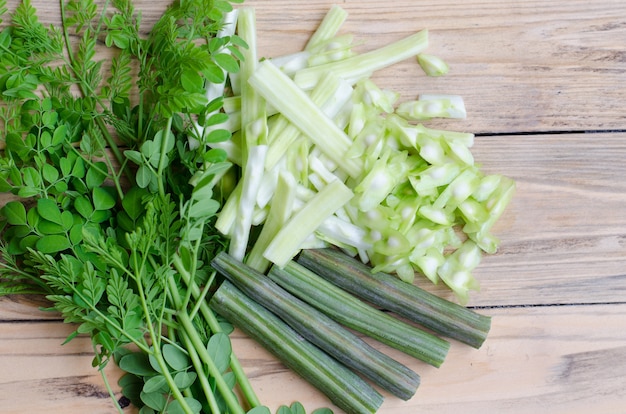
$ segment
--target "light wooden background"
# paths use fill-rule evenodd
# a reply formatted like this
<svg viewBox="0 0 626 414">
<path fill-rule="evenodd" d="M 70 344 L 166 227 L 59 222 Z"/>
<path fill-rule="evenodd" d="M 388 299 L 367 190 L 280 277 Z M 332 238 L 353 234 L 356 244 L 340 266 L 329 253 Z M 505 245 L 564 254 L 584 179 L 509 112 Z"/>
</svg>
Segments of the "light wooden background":
<svg viewBox="0 0 626 414">
<path fill-rule="evenodd" d="M 424 28 L 430 29 L 430 52 L 444 58 L 452 68 L 447 78 L 426 78 L 414 62 L 404 62 L 375 75 L 379 85 L 397 90 L 406 100 L 422 92 L 458 93 L 464 97 L 468 112 L 468 120 L 435 122 L 430 125 L 477 133 L 474 155 L 485 171 L 506 174 L 517 181 L 517 195 L 495 230 L 503 242 L 498 254 L 485 258 L 476 272 L 483 290 L 473 294 L 470 305 L 494 317 L 491 336 L 479 351 L 455 343 L 443 367 L 435 369 L 391 352 L 422 375 L 422 386 L 408 403 L 389 397 L 379 413 L 407 414 L 412 413 L 626 413 L 626 3 L 621 0 L 552 0 L 536 1 L 490 0 L 476 1 L 376 0 L 310 1 L 250 0 L 245 4 L 257 8 L 260 55 L 269 57 L 300 50 L 330 5 L 338 3 L 351 14 L 344 29 L 364 42 L 361 51 L 377 47 Z M 36 310 L 42 302 L 17 297 L 0 299 L 0 413 L 114 413 L 97 373 L 90 366 L 90 341 L 79 339 L 64 346 L 59 345 L 71 330 L 53 316 Z M 233 344 L 263 402 L 273 407 L 299 399 L 309 410 L 329 404 L 320 394 L 287 370 L 269 354 L 239 334 Z M 140 0 L 135 2 L 147 25 L 156 18 L 168 1 Z M 58 3 L 32 0 L 50 22 L 56 22 Z"/>
</svg>

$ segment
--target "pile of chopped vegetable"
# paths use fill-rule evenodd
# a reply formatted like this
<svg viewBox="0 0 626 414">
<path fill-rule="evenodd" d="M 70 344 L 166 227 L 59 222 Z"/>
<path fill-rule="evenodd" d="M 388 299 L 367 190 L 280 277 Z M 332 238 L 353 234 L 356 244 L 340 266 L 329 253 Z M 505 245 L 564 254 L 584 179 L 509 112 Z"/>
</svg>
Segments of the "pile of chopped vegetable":
<svg viewBox="0 0 626 414">
<path fill-rule="evenodd" d="M 379 88 L 370 78 L 375 71 L 405 59 L 415 57 L 428 75 L 441 76 L 447 72 L 447 65 L 436 57 L 422 53 L 428 45 L 428 32 L 424 30 L 376 50 L 358 54 L 352 51 L 351 36 L 337 33 L 348 14 L 338 6 L 332 8 L 302 52 L 262 61 L 247 60 L 242 64 L 256 67 L 236 74 L 241 87 L 237 95 L 227 99 L 238 102 L 226 111 L 232 119 L 242 119 L 226 126 L 235 135 L 228 145 L 229 160 L 239 167 L 241 178 L 219 215 L 216 227 L 230 238 L 229 254 L 263 272 L 273 263 L 282 267 L 303 248 L 335 246 L 373 266 L 375 271 L 394 273 L 407 282 L 412 282 L 417 271 L 436 283 L 443 280 L 464 303 L 468 298 L 468 292 L 479 285 L 470 272 L 478 265 L 482 252 L 494 253 L 499 242 L 490 231 L 514 193 L 514 181 L 500 175 L 485 175 L 478 168 L 470 151 L 474 141 L 474 134 L 432 129 L 420 123 L 431 118 L 464 118 L 466 114 L 462 98 L 457 95 L 420 95 L 417 100 L 399 103 L 399 93 Z M 239 33 L 248 44 L 255 45 L 253 9 L 242 9 Z M 263 227 L 249 253 L 245 247 L 255 226 Z"/>
<path fill-rule="evenodd" d="M 332 7 L 301 53 L 262 59 L 258 54 L 255 10 L 223 0 L 175 1 L 145 36 L 140 33 L 141 15 L 130 0 L 114 0 L 102 7 L 93 0 L 61 0 L 61 27 L 44 27 L 30 1 L 24 0 L 9 14 L 6 1 L 0 0 L 0 18 L 5 19 L 0 37 L 0 126 L 4 146 L 0 160 L 0 191 L 12 197 L 1 209 L 0 295 L 25 294 L 44 295 L 75 331 L 67 340 L 87 334 L 93 343 L 94 361 L 119 413 L 129 401 L 142 413 L 270 413 L 255 392 L 231 347 L 229 334 L 236 325 L 327 395 L 330 401 L 347 413 L 375 413 L 384 401 L 376 386 L 406 401 L 414 396 L 420 382 L 420 375 L 364 342 L 354 331 L 376 339 L 436 368 L 444 362 L 452 339 L 477 348 L 486 340 L 491 319 L 462 306 L 478 284 L 472 274 L 483 253 L 495 253 L 499 240 L 490 232 L 514 193 L 514 182 L 503 176 L 482 174 L 471 154 L 473 134 L 431 129 L 421 123 L 432 118 L 465 118 L 464 100 L 456 95 L 422 95 L 410 102 L 399 102 L 399 94 L 378 87 L 370 77 L 375 71 L 412 57 L 429 77 L 447 74 L 447 64 L 426 52 L 429 32 L 421 31 L 379 49 L 357 54 L 351 36 L 339 32 L 348 14 L 338 6 Z M 422 291 L 413 284 L 416 273 L 451 287 L 460 305 Z M 103 369 L 113 360 L 126 374 L 118 381 L 125 399 L 117 400 Z M 304 406 L 297 402 L 279 407 L 279 414 L 304 414 Z M 402 322 L 395 313 L 415 323 Z"/>
</svg>

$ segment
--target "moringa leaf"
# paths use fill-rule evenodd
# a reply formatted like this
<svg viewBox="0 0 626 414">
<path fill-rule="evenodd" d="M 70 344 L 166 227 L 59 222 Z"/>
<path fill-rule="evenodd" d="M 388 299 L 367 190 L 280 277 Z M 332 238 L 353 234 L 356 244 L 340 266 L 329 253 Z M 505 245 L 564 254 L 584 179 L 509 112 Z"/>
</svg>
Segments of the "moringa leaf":
<svg viewBox="0 0 626 414">
<path fill-rule="evenodd" d="M 18 226 L 27 224 L 26 211 L 25 207 L 21 202 L 17 201 L 9 201 L 2 209 L 2 214 L 6 217 L 9 224 Z"/>
<path fill-rule="evenodd" d="M 207 347 L 207 350 L 217 368 L 221 372 L 225 372 L 228 368 L 230 364 L 230 359 L 232 351 L 230 340 L 227 334 L 221 333 L 214 333 L 209 340 Z"/>
<path fill-rule="evenodd" d="M 54 200 L 47 198 L 42 198 L 37 201 L 37 211 L 42 218 L 56 224 L 62 225 L 63 223 L 61 212 L 58 205 Z"/>
<path fill-rule="evenodd" d="M 170 367 L 176 371 L 180 371 L 186 369 L 190 364 L 189 357 L 183 350 L 178 347 L 171 344 L 164 344 L 162 350 L 163 356 L 165 360 Z"/>
<path fill-rule="evenodd" d="M 54 235 L 46 235 L 42 237 L 35 243 L 36 249 L 45 254 L 50 254 L 60 252 L 67 249 L 71 247 L 71 244 L 69 240 L 66 236 L 62 235 L 52 234 Z"/>
</svg>

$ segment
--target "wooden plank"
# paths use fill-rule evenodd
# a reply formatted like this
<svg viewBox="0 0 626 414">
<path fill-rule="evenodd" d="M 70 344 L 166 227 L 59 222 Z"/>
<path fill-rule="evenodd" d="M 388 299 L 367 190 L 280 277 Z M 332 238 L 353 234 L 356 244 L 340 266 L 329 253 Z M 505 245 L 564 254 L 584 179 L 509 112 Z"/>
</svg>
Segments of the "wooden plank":
<svg viewBox="0 0 626 414">
<path fill-rule="evenodd" d="M 514 178 L 517 184 L 516 196 L 495 230 L 503 242 L 497 255 L 485 258 L 477 273 L 485 289 L 475 296 L 475 304 L 489 305 L 623 302 L 626 297 L 626 199 L 626 163 L 626 134 L 616 134 L 573 134 L 478 138 L 473 150 L 477 161 L 483 164 L 486 171 L 498 172 Z"/>
<path fill-rule="evenodd" d="M 404 62 L 381 72 L 377 77 L 384 86 L 399 91 L 405 100 L 423 92 L 457 93 L 465 98 L 469 119 L 456 123 L 457 127 L 474 132 L 564 131 L 625 129 L 626 125 L 623 98 L 626 87 L 626 71 L 623 62 L 626 53 L 625 32 L 626 3 L 616 0 L 603 2 L 575 1 L 530 1 L 496 0 L 456 2 L 452 1 L 435 2 L 422 0 L 380 2 L 372 0 L 341 2 L 350 15 L 344 29 L 365 43 L 359 50 L 381 46 L 420 29 L 429 29 L 431 42 L 428 52 L 441 56 L 451 65 L 449 76 L 434 79 L 423 76 L 413 62 Z M 273 56 L 300 50 L 333 0 L 311 0 L 303 7 L 300 3 L 269 0 L 253 0 L 246 3 L 258 9 L 259 45 L 260 55 Z"/>
<path fill-rule="evenodd" d="M 59 320 L 59 314 L 55 312 L 50 312 L 42 310 L 42 308 L 47 308 L 51 305 L 45 298 L 34 295 L 24 296 L 26 295 L 14 295 L 8 296 L 0 297 L 0 322 L 11 321 L 30 321 L 55 320 Z"/>
<path fill-rule="evenodd" d="M 512 413 L 549 413 L 620 412 L 626 402 L 626 332 L 623 328 L 626 304 L 614 305 L 496 308 L 483 310 L 494 318 L 490 336 L 481 349 L 476 350 L 454 342 L 449 355 L 441 368 L 435 369 L 371 341 L 373 345 L 408 365 L 421 375 L 422 383 L 415 397 L 405 403 L 388 395 L 379 413 L 427 412 L 432 414 L 501 412 Z M 44 411 L 71 414 L 93 413 L 114 414 L 114 410 L 99 375 L 91 366 L 91 346 L 87 338 L 79 338 L 65 345 L 59 345 L 71 330 L 60 323 L 24 323 L 0 323 L 0 365 L 8 375 L 0 375 L 0 403 L 4 414 Z M 262 401 L 273 409 L 299 399 L 310 412 L 316 407 L 330 406 L 323 396 L 300 378 L 288 371 L 272 356 L 237 331 L 233 336 L 233 346 Z M 120 372 L 112 371 L 111 382 L 116 390 L 115 378 Z"/>
<path fill-rule="evenodd" d="M 429 29 L 431 42 L 428 52 L 441 56 L 452 66 L 449 76 L 434 79 L 424 76 L 414 62 L 407 61 L 380 72 L 376 77 L 384 86 L 400 92 L 403 99 L 412 99 L 419 93 L 430 92 L 459 94 L 464 97 L 468 111 L 468 120 L 442 123 L 458 129 L 481 133 L 606 130 L 622 130 L 626 128 L 626 115 L 623 97 L 626 93 L 626 68 L 623 63 L 626 52 L 625 34 L 626 3 L 620 0 L 593 2 L 581 0 L 547 2 L 538 0 L 525 2 L 493 0 L 457 2 L 450 1 L 436 2 L 424 0 L 394 0 L 383 4 L 374 0 L 361 0 L 340 3 L 350 14 L 343 31 L 355 34 L 359 52 L 378 47 L 422 29 Z M 259 32 L 259 55 L 269 57 L 300 51 L 330 6 L 337 2 L 330 0 L 313 0 L 306 3 L 270 0 L 249 0 L 244 5 L 256 8 Z M 149 28 L 170 0 L 136 0 L 136 9 L 142 11 L 144 29 Z M 32 3 L 40 10 L 44 23 L 57 23 L 59 14 L 57 2 L 38 0 Z M 15 8 L 14 1 L 9 1 L 10 9 Z"/>
<path fill-rule="evenodd" d="M 2 370 L 0 377 L 0 404 L 3 413 L 12 414 L 30 412 L 111 414 L 115 413 L 111 399 L 97 370 L 91 366 L 93 351 L 88 337 L 79 337 L 65 345 L 61 345 L 74 328 L 59 322 L 0 322 L 0 366 Z M 113 387 L 118 390 L 116 383 L 121 371 L 111 363 L 107 368 Z M 137 411 L 133 408 L 129 413 Z"/>
</svg>

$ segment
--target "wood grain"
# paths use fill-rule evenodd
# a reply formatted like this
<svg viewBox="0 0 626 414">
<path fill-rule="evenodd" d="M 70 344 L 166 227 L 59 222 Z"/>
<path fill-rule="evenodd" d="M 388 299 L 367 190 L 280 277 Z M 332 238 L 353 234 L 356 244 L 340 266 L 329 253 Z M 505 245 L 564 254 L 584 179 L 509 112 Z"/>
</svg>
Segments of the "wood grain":
<svg viewBox="0 0 626 414">
<path fill-rule="evenodd" d="M 626 3 L 620 0 L 520 1 L 509 0 L 455 1 L 395 0 L 384 2 L 369 0 L 313 0 L 305 2 L 277 0 L 248 0 L 244 5 L 256 7 L 260 56 L 272 57 L 300 50 L 330 6 L 338 3 L 350 13 L 343 31 L 353 33 L 361 51 L 377 48 L 426 27 L 430 32 L 429 52 L 443 57 L 452 67 L 448 77 L 426 78 L 414 61 L 405 61 L 375 75 L 378 84 L 401 93 L 402 99 L 410 99 L 423 91 L 462 94 L 468 110 L 468 120 L 430 122 L 431 126 L 478 133 L 473 153 L 486 172 L 501 173 L 517 180 L 517 194 L 494 231 L 503 241 L 498 253 L 484 258 L 476 273 L 483 288 L 472 295 L 470 305 L 494 317 L 491 335 L 479 351 L 454 343 L 448 360 L 437 370 L 375 344 L 416 369 L 423 378 L 418 394 L 407 403 L 389 397 L 379 414 L 441 413 L 624 413 L 626 405 L 626 193 Z M 54 314 L 38 310 L 46 301 L 25 297 L 0 298 L 0 412 L 11 414 L 42 411 L 53 413 L 115 413 L 99 375 L 91 366 L 91 345 L 86 337 L 60 346 L 72 328 L 62 324 Z M 308 410 L 329 405 L 324 397 L 237 330 L 233 345 L 262 400 L 272 408 L 296 400 L 302 401 Z M 170 0 L 137 0 L 133 3 L 142 11 L 144 31 L 151 26 Z M 58 2 L 32 0 L 45 23 L 56 24 L 59 18 Z M 443 296 L 451 297 L 445 289 L 419 281 L 420 285 Z M 120 372 L 110 366 L 113 384 Z M 9 9 L 16 7 L 17 0 L 10 0 Z"/>
<path fill-rule="evenodd" d="M 388 1 L 383 4 L 374 0 L 355 1 L 345 0 L 340 5 L 350 13 L 344 29 L 365 43 L 360 50 L 378 47 L 424 28 L 429 29 L 430 43 L 428 51 L 445 59 L 451 66 L 450 76 L 435 79 L 424 77 L 413 62 L 404 62 L 389 70 L 383 70 L 377 76 L 386 86 L 400 92 L 406 100 L 422 92 L 456 93 L 465 97 L 469 119 L 458 124 L 458 128 L 480 133 L 604 130 L 624 129 L 626 115 L 623 97 L 626 90 L 626 54 L 624 50 L 626 3 L 618 0 L 600 2 L 578 1 L 503 1 L 499 0 L 471 1 Z M 274 56 L 299 50 L 333 1 L 321 0 L 308 1 L 305 8 L 298 2 L 252 0 L 247 3 L 259 9 L 260 55 Z"/>
<path fill-rule="evenodd" d="M 479 351 L 454 342 L 446 362 L 438 370 L 371 341 L 373 345 L 416 370 L 422 376 L 422 383 L 415 397 L 406 403 L 389 396 L 381 409 L 380 413 L 454 413 L 460 410 L 467 413 L 501 412 L 525 414 L 529 412 L 556 414 L 572 414 L 593 412 L 619 413 L 626 396 L 626 333 L 623 328 L 626 304 L 607 306 L 562 306 L 499 308 L 483 310 L 493 317 L 493 327 L 489 338 Z M 0 324 L 0 366 L 12 375 L 0 375 L 0 402 L 3 414 L 14 414 L 39 411 L 46 406 L 46 412 L 70 414 L 97 413 L 114 414 L 100 376 L 90 366 L 91 350 L 88 338 L 79 338 L 66 345 L 60 345 L 71 329 L 58 322 Z M 273 408 L 298 399 L 310 410 L 329 405 L 320 394 L 303 380 L 287 370 L 268 353 L 237 331 L 233 336 L 233 344 L 255 388 L 267 405 Z M 130 407 L 124 412 L 135 413 Z M 113 379 L 117 373 L 111 369 Z"/>
</svg>

